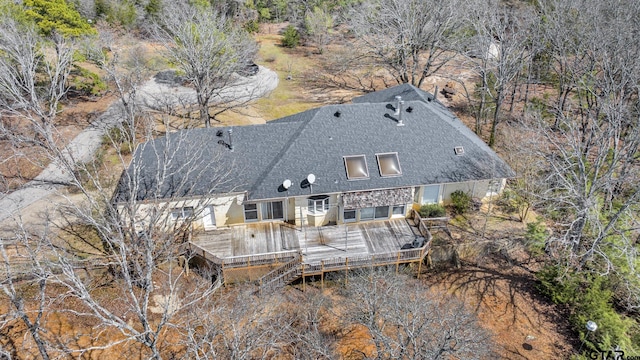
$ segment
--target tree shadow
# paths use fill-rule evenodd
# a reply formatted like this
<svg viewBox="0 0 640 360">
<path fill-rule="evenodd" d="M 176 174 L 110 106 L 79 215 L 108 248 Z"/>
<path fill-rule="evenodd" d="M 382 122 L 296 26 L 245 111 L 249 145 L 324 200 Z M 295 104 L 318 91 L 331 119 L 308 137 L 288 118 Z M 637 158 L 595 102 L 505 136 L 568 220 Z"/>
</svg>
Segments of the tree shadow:
<svg viewBox="0 0 640 360">
<path fill-rule="evenodd" d="M 548 323 L 557 324 L 556 331 L 563 337 L 559 340 L 574 346 L 576 342 L 575 335 L 571 332 L 566 309 L 558 308 L 539 292 L 536 286 L 537 281 L 532 270 L 527 263 L 510 263 L 503 254 L 491 253 L 483 257 L 481 263 L 474 263 L 467 261 L 461 261 L 462 265 L 459 269 L 449 267 L 437 269 L 426 274 L 425 282 L 444 287 L 445 291 L 464 299 L 474 306 L 476 312 L 483 312 L 493 319 L 504 319 L 508 322 L 506 327 L 514 329 L 524 323 L 524 328 L 537 329 L 543 329 Z M 518 347 L 516 351 L 518 355 L 526 358 L 526 352 L 521 353 L 521 349 L 530 351 L 534 347 L 526 342 L 522 349 Z M 505 350 L 513 353 L 514 349 L 505 348 Z"/>
</svg>

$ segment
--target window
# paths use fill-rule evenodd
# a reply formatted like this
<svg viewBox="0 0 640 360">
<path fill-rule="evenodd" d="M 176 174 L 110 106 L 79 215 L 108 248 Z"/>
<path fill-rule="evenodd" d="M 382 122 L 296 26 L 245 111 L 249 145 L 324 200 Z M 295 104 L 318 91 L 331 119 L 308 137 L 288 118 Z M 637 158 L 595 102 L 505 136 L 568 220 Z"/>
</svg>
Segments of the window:
<svg viewBox="0 0 640 360">
<path fill-rule="evenodd" d="M 405 205 L 394 205 L 392 209 L 392 216 L 405 216 L 406 214 L 405 209 Z"/>
<path fill-rule="evenodd" d="M 184 207 L 180 208 L 176 208 L 171 210 L 171 214 L 172 220 L 176 221 L 179 220 L 184 220 L 193 216 L 193 207 Z"/>
<path fill-rule="evenodd" d="M 500 179 L 494 179 L 489 182 L 487 190 L 486 196 L 490 196 L 494 195 L 499 194 L 502 187 L 502 180 Z"/>
<path fill-rule="evenodd" d="M 440 186 L 441 185 L 433 185 L 429 186 L 424 186 L 423 189 L 422 199 L 421 204 L 431 204 L 438 203 L 439 198 Z"/>
<path fill-rule="evenodd" d="M 244 211 L 245 221 L 247 222 L 254 221 L 258 221 L 258 215 L 257 204 L 255 203 L 245 203 L 244 206 Z"/>
<path fill-rule="evenodd" d="M 360 220 L 374 220 L 375 208 L 371 207 L 372 208 L 364 208 L 360 209 Z"/>
<path fill-rule="evenodd" d="M 380 173 L 380 175 L 384 177 L 393 176 L 398 176 L 402 174 L 401 171 L 398 157 L 397 153 L 386 153 L 384 154 L 376 154 Z"/>
<path fill-rule="evenodd" d="M 344 156 L 345 167 L 348 179 L 351 180 L 365 179 L 369 178 L 367 163 L 364 155 L 359 155 L 355 156 Z"/>
<path fill-rule="evenodd" d="M 344 221 L 345 222 L 355 222 L 356 220 L 356 209 L 344 209 L 343 215 Z"/>
<path fill-rule="evenodd" d="M 329 197 L 325 195 L 321 196 L 313 196 L 308 199 L 308 212 L 311 214 L 322 214 L 326 213 L 329 209 Z"/>
<path fill-rule="evenodd" d="M 388 218 L 389 216 L 389 206 L 379 206 L 375 208 L 375 219 L 379 219 Z"/>
<path fill-rule="evenodd" d="M 262 219 L 267 220 L 284 219 L 283 202 L 281 201 L 276 201 L 272 202 L 268 202 L 262 203 Z"/>
</svg>

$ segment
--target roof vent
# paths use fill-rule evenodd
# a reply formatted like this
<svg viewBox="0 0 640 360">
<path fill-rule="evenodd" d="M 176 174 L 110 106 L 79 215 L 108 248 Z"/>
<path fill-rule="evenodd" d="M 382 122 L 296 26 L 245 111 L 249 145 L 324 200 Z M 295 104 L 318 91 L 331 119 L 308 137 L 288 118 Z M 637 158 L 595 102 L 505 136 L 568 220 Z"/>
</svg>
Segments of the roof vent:
<svg viewBox="0 0 640 360">
<path fill-rule="evenodd" d="M 461 146 L 456 146 L 458 147 L 454 147 L 454 150 L 455 154 L 459 156 L 464 154 L 464 148 Z"/>
<path fill-rule="evenodd" d="M 406 112 L 411 113 L 413 111 L 413 107 L 408 107 L 406 110 Z"/>
<path fill-rule="evenodd" d="M 341 116 L 341 112 L 340 111 L 336 111 L 334 114 L 335 117 L 339 118 Z"/>
<path fill-rule="evenodd" d="M 221 130 L 217 130 L 216 135 L 218 137 L 222 137 L 223 135 L 223 131 Z"/>
<path fill-rule="evenodd" d="M 404 126 L 402 116 L 402 108 L 404 104 L 404 101 L 400 100 L 398 103 L 398 107 L 396 113 L 398 114 L 396 114 L 398 118 L 397 121 L 398 121 L 397 126 Z"/>
<path fill-rule="evenodd" d="M 394 116 L 399 116 L 401 111 L 400 108 L 402 100 L 401 96 L 395 96 L 395 101 L 396 101 L 395 105 L 395 109 Z"/>
</svg>

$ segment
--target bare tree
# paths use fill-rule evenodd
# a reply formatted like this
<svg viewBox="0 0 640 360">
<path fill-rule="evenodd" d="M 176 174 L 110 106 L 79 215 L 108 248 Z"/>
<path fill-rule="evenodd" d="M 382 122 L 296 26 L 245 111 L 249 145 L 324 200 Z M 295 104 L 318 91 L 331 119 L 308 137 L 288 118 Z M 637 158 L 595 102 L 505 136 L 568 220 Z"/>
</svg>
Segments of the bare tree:
<svg viewBox="0 0 640 360">
<path fill-rule="evenodd" d="M 542 40 L 546 45 L 545 53 L 551 60 L 551 70 L 557 81 L 557 95 L 556 102 L 552 108 L 558 113 L 557 121 L 561 120 L 559 113 L 564 111 L 571 92 L 575 90 L 584 75 L 596 70 L 596 59 L 591 47 L 601 40 L 593 30 L 601 20 L 597 10 L 600 6 L 588 0 L 571 0 L 567 1 L 553 0 L 539 1 L 539 7 L 544 20 L 542 28 Z"/>
<path fill-rule="evenodd" d="M 46 228 L 41 234 L 33 234 L 23 226 L 17 226 L 14 231 L 13 239 L 3 236 L 0 240 L 0 253 L 2 257 L 2 263 L 0 287 L 10 302 L 8 312 L 0 318 L 0 329 L 7 329 L 16 320 L 21 321 L 25 326 L 29 335 L 42 359 L 49 359 L 50 355 L 52 342 L 43 325 L 46 313 L 49 309 L 50 299 L 47 293 L 49 279 L 51 274 L 44 254 L 48 254 L 47 242 L 41 240 L 49 235 Z M 8 355 L 20 356 L 24 355 L 16 349 L 6 349 Z"/>
<path fill-rule="evenodd" d="M 463 13 L 464 1 L 450 1 L 444 2 L 428 0 L 370 0 L 363 3 L 349 12 L 350 26 L 356 37 L 352 49 L 359 54 L 360 63 L 365 66 L 372 63 L 385 69 L 397 83 L 410 83 L 419 87 L 426 79 L 437 72 L 455 56 L 456 44 L 460 38 L 457 33 L 464 22 Z"/>
<path fill-rule="evenodd" d="M 19 23 L 8 15 L 0 16 L 0 115 L 5 118 L 18 119 L 30 124 L 32 134 L 17 133 L 3 121 L 0 124 L 0 134 L 22 144 L 26 143 L 38 145 L 52 152 L 59 152 L 54 121 L 60 111 L 61 101 L 66 95 L 68 90 L 67 78 L 71 69 L 74 44 L 60 36 L 54 36 L 50 39 L 42 38 L 33 26 Z"/>
<path fill-rule="evenodd" d="M 307 11 L 305 18 L 305 24 L 306 30 L 316 47 L 321 55 L 323 53 L 325 48 L 331 40 L 331 30 L 333 27 L 333 16 L 326 8 L 316 7 L 311 11 Z"/>
<path fill-rule="evenodd" d="M 480 133 L 481 125 L 484 121 L 486 103 L 489 98 L 493 108 L 490 136 L 488 144 L 492 147 L 495 143 L 497 127 L 500 121 L 502 105 L 509 94 L 515 91 L 517 75 L 521 72 L 528 55 L 527 46 L 530 42 L 529 35 L 536 18 L 524 10 L 514 15 L 514 10 L 500 4 L 496 1 L 477 3 L 471 21 L 475 34 L 471 39 L 470 51 L 467 63 L 479 76 L 481 80 L 479 91 L 480 99 L 476 116 L 476 133 Z"/>
<path fill-rule="evenodd" d="M 164 45 L 169 59 L 183 72 L 188 82 L 195 88 L 200 121 L 209 128 L 212 116 L 209 109 L 212 105 L 216 105 L 226 110 L 232 102 L 236 102 L 239 98 L 250 99 L 255 97 L 240 94 L 247 89 L 235 88 L 231 85 L 238 80 L 238 73 L 254 60 L 257 49 L 256 44 L 244 30 L 237 27 L 222 15 L 210 9 L 200 9 L 176 6 L 166 10 L 166 15 L 162 16 L 163 21 L 156 26 L 156 36 Z"/>
<path fill-rule="evenodd" d="M 51 298 L 61 312 L 96 323 L 97 332 L 90 346 L 80 347 L 63 336 L 56 340 L 56 351 L 78 355 L 132 341 L 142 345 L 142 352 L 152 358 L 158 359 L 165 355 L 169 344 L 178 344 L 168 334 L 180 326 L 178 314 L 208 297 L 216 289 L 209 276 L 190 276 L 186 264 L 190 260 L 181 245 L 192 221 L 198 218 L 209 198 L 203 193 L 203 199 L 187 201 L 181 198 L 193 188 L 194 181 L 205 176 L 211 181 L 213 191 L 226 180 L 232 165 L 220 161 L 220 153 L 203 146 L 188 130 L 153 140 L 155 121 L 138 102 L 136 93 L 144 72 L 139 52 L 130 56 L 112 51 L 109 58 L 95 55 L 94 59 L 110 76 L 120 100 L 109 113 L 117 119 L 103 139 L 104 147 L 114 154 L 112 163 L 103 163 L 99 156 L 85 163 L 75 164 L 58 152 L 60 163 L 76 170 L 71 173 L 69 183 L 80 196 L 58 204 L 47 223 L 55 230 L 40 238 L 47 249 L 43 262 L 47 277 L 41 281 L 43 294 L 51 285 L 63 293 Z M 138 145 L 141 160 L 151 158 L 155 167 L 137 160 L 130 163 L 129 152 Z M 105 298 L 99 294 L 106 287 L 120 296 L 116 299 Z M 90 236 L 68 238 L 76 233 L 75 228 L 83 228 Z M 40 323 L 35 323 L 31 335 L 36 340 L 42 328 Z M 19 316 L 21 311 L 19 298 L 15 296 L 14 307 Z M 184 149 L 189 158 L 178 157 L 176 149 Z M 7 295 L 16 293 L 7 282 Z M 66 305 L 70 300 L 79 305 L 71 308 Z M 114 332 L 119 336 L 100 337 Z"/>
<path fill-rule="evenodd" d="M 288 354 L 292 339 L 289 335 L 290 326 L 296 315 L 291 308 L 286 308 L 290 305 L 282 294 L 274 294 L 264 297 L 257 297 L 252 289 L 246 289 L 233 291 L 218 298 L 215 302 L 201 303 L 188 318 L 188 326 L 185 327 L 188 356 L 195 359 L 261 359 Z"/>
<path fill-rule="evenodd" d="M 546 116 L 543 111 L 532 118 L 533 129 L 541 135 L 541 143 L 532 145 L 548 170 L 539 173 L 546 185 L 540 196 L 553 223 L 551 236 L 547 243 L 547 249 L 552 258 L 565 271 L 561 274 L 594 273 L 607 276 L 620 304 L 630 310 L 639 309 L 640 280 L 636 274 L 638 226 L 637 210 L 640 203 L 640 193 L 638 183 L 637 153 L 640 142 L 640 130 L 638 126 L 638 87 L 640 65 L 634 53 L 638 51 L 636 42 L 630 42 L 631 31 L 618 31 L 622 28 L 636 25 L 631 19 L 640 14 L 637 3 L 620 8 L 618 3 L 579 3 L 584 10 L 585 21 L 590 21 L 588 38 L 580 40 L 583 46 L 564 55 L 571 62 L 573 58 L 588 59 L 588 69 L 572 82 L 572 89 L 560 101 L 550 105 L 552 116 Z M 607 21 L 607 26 L 599 26 L 602 20 Z"/>
<path fill-rule="evenodd" d="M 484 358 L 491 355 L 491 341 L 486 331 L 479 326 L 477 318 L 459 301 L 449 298 L 440 298 L 408 277 L 383 270 L 373 270 L 360 273 L 357 277 L 351 277 L 345 295 L 349 302 L 345 310 L 349 326 L 357 325 L 366 328 L 369 333 L 368 341 L 376 352 L 364 355 L 369 358 L 382 359 L 409 359 L 422 358 L 427 359 L 468 358 Z"/>
</svg>

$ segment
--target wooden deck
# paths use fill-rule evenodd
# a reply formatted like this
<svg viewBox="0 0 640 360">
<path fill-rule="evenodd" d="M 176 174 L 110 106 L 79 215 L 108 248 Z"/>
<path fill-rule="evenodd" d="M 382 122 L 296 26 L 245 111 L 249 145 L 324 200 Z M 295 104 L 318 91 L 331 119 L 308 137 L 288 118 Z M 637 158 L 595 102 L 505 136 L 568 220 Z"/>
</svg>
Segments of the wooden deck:
<svg viewBox="0 0 640 360">
<path fill-rule="evenodd" d="M 419 233 L 418 229 L 409 225 L 409 220 L 405 219 L 389 220 L 333 226 L 296 228 L 291 225 L 276 222 L 249 224 L 218 230 L 204 232 L 194 237 L 191 241 L 196 247 L 209 253 L 225 262 L 244 257 L 266 254 L 284 253 L 294 251 L 299 251 L 303 254 L 302 261 L 307 264 L 317 263 L 323 260 L 358 257 L 384 253 L 397 252 L 403 244 L 412 242 Z"/>
<path fill-rule="evenodd" d="M 192 242 L 210 252 L 221 258 L 243 256 L 277 252 L 299 249 L 298 239 L 296 235 L 296 230 L 283 224 L 275 223 L 263 223 L 259 224 L 252 224 L 244 226 L 236 226 L 224 229 L 209 231 L 199 234 Z"/>
</svg>

